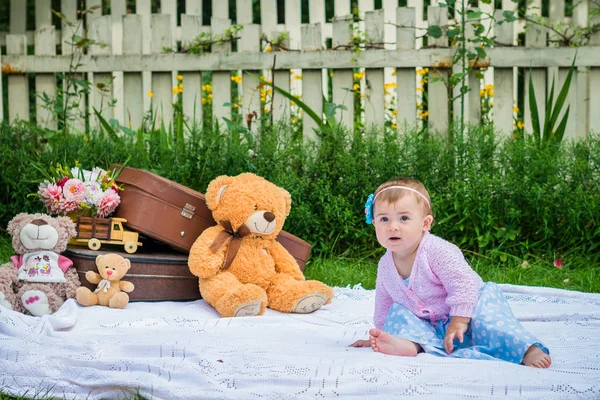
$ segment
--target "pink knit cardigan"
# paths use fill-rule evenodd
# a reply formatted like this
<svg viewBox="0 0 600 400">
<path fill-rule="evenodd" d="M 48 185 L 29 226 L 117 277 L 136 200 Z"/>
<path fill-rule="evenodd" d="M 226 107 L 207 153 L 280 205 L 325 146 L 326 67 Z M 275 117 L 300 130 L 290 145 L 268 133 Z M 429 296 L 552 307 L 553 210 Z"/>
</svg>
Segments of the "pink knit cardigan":
<svg viewBox="0 0 600 400">
<path fill-rule="evenodd" d="M 376 288 L 374 320 L 375 327 L 381 329 L 384 324 L 391 305 L 397 303 L 403 306 L 419 317 L 429 319 L 433 321 L 444 319 L 447 315 L 456 316 L 471 317 L 473 313 L 483 281 L 475 271 L 467 263 L 460 249 L 453 244 L 428 232 L 426 232 L 418 248 L 408 286 L 397 271 L 393 261 L 392 252 L 388 251 L 379 261 Z"/>
</svg>

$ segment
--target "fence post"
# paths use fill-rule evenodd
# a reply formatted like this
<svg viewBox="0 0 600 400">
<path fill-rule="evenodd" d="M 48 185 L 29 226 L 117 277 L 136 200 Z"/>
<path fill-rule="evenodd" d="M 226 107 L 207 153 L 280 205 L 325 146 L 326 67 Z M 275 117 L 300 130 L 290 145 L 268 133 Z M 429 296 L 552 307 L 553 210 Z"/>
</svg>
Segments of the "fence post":
<svg viewBox="0 0 600 400">
<path fill-rule="evenodd" d="M 337 108 L 335 114 L 335 120 L 344 125 L 352 132 L 354 129 L 354 94 L 351 90 L 353 86 L 353 69 L 332 69 L 333 88 L 332 92 L 333 98 L 329 100 L 335 106 L 345 106 L 346 110 Z M 340 46 L 346 46 L 350 43 L 351 37 L 351 30 L 350 25 L 352 21 L 348 16 L 339 17 L 335 16 L 333 23 L 333 33 L 332 44 L 333 50 Z"/>
<path fill-rule="evenodd" d="M 302 72 L 302 101 L 310 107 L 316 114 L 322 118 L 323 104 L 323 94 L 322 69 L 304 69 Z M 313 51 L 319 51 L 322 47 L 322 41 L 321 34 L 322 28 L 320 23 L 303 26 L 301 32 L 301 43 L 302 51 L 306 52 Z M 303 129 L 302 133 L 304 141 L 315 140 L 317 137 L 314 130 L 318 128 L 317 123 L 306 113 L 303 113 L 302 125 Z"/>
<path fill-rule="evenodd" d="M 26 121 L 30 121 L 29 108 L 29 89 L 28 78 L 26 74 L 11 74 L 8 75 L 8 105 L 9 117 L 8 121 L 12 123 L 15 119 L 20 119 Z M 19 35 L 10 34 L 6 36 L 7 44 L 7 55 L 27 55 L 27 42 L 25 34 Z"/>
<path fill-rule="evenodd" d="M 19 34 L 26 34 L 26 26 L 27 28 L 26 19 L 26 8 L 24 5 L 22 0 L 10 0 L 10 17 L 9 21 L 10 27 L 10 34 L 18 35 Z M 8 38 L 7 40 L 7 46 L 8 44 Z"/>
<path fill-rule="evenodd" d="M 398 127 L 403 127 L 402 131 L 407 131 L 416 124 L 416 103 L 417 99 L 416 92 L 416 85 L 415 68 L 396 68 L 397 98 L 396 108 L 397 112 L 396 119 Z M 397 8 L 397 15 L 396 19 L 397 23 L 396 34 L 397 51 L 407 50 L 411 50 L 415 49 L 416 30 L 412 27 L 416 26 L 416 11 L 414 7 Z"/>
</svg>

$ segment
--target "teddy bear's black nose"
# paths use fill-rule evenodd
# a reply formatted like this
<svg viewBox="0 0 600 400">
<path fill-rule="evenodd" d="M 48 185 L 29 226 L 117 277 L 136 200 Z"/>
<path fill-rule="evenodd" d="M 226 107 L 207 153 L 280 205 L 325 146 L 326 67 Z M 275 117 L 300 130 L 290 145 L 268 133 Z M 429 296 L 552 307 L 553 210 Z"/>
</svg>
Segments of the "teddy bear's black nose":
<svg viewBox="0 0 600 400">
<path fill-rule="evenodd" d="M 38 226 L 47 225 L 46 221 L 45 221 L 42 219 L 36 219 L 32 221 L 31 220 L 31 224 Z"/>
<path fill-rule="evenodd" d="M 271 222 L 275 219 L 275 215 L 272 213 L 267 211 L 267 212 L 264 213 L 263 216 L 267 222 Z"/>
</svg>

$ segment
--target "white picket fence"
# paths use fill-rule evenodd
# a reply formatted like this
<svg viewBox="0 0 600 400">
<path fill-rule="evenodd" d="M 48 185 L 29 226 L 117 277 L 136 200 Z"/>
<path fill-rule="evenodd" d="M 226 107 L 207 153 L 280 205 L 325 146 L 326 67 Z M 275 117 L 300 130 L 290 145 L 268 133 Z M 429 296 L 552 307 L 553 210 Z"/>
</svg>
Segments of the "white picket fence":
<svg viewBox="0 0 600 400">
<path fill-rule="evenodd" d="M 301 0 L 285 0 L 285 24 L 277 23 L 277 0 L 260 0 L 261 25 L 252 24 L 252 0 L 235 0 L 237 23 L 243 25 L 236 51 L 232 52 L 231 43 L 212 45 L 212 52 L 199 55 L 163 51 L 176 48 L 179 40 L 184 47 L 203 32 L 220 35 L 231 25 L 228 1 L 212 0 L 211 26 L 203 26 L 202 0 L 185 0 L 185 10 L 177 10 L 177 0 L 162 0 L 160 13 L 151 14 L 151 0 L 136 0 L 135 14 L 128 13 L 125 0 L 110 0 L 111 15 L 102 15 L 99 11 L 85 15 L 89 38 L 109 44 L 105 47 L 92 46 L 76 71 L 94 84 L 112 78 L 109 92 L 95 89 L 79 106 L 83 110 L 101 109 L 105 119 L 116 119 L 124 126 L 138 129 L 146 112 L 152 108 L 160 123 L 170 124 L 173 116 L 174 88 L 183 77 L 183 111 L 188 119 L 203 120 L 202 93 L 204 71 L 212 71 L 212 116 L 218 121 L 232 117 L 232 85 L 238 85 L 241 114 L 263 113 L 258 75 L 270 77 L 278 87 L 296 94 L 314 110 L 322 110 L 328 79 L 332 80 L 332 98 L 327 100 L 346 107 L 336 111 L 339 120 L 351 128 L 355 122 L 353 88 L 356 71 L 363 72 L 360 85 L 364 114 L 359 116 L 366 126 L 382 126 L 391 115 L 398 130 L 419 123 L 419 105 L 423 100 L 417 69 L 428 68 L 430 76 L 448 76 L 454 48 L 448 48 L 448 37 L 430 38 L 427 48 L 422 47 L 422 37 L 429 23 L 444 26 L 448 23 L 447 8 L 431 6 L 427 9 L 428 21 L 423 20 L 424 11 L 423 0 L 408 0 L 408 7 L 397 7 L 398 0 L 382 0 L 383 9 L 374 10 L 374 0 L 359 0 L 359 31 L 365 32 L 369 41 L 385 45 L 380 48 L 355 52 L 342 48 L 352 40 L 351 0 L 334 0 L 335 16 L 332 21 L 325 21 L 325 0 L 309 0 L 309 24 L 301 24 Z M 59 30 L 52 26 L 51 0 L 35 0 L 36 31 L 27 33 L 25 1 L 10 0 L 10 33 L 0 33 L 0 46 L 6 46 L 6 55 L 0 56 L 2 75 L 7 75 L 8 104 L 3 104 L 0 95 L 0 119 L 4 116 L 3 107 L 7 107 L 8 120 L 30 120 L 28 74 L 35 74 L 35 92 L 55 96 L 58 74 L 70 72 L 72 28 L 63 23 Z M 577 49 L 548 47 L 545 31 L 534 25 L 526 30 L 526 47 L 516 47 L 517 34 L 523 30 L 523 21 L 492 26 L 491 31 L 497 43 L 508 44 L 487 50 L 489 67 L 483 82 L 471 75 L 468 83 L 472 90 L 466 95 L 466 120 L 472 123 L 480 122 L 480 89 L 486 84 L 494 84 L 492 119 L 498 130 L 509 133 L 514 129 L 517 91 L 516 67 L 530 68 L 538 99 L 543 99 L 553 76 L 562 84 Z M 568 101 L 571 107 L 566 136 L 572 138 L 583 138 L 591 131 L 600 131 L 600 37 L 597 32 L 587 47 L 578 49 L 575 73 Z M 430 129 L 447 132 L 449 121 L 449 97 L 444 82 L 428 84 L 428 122 Z M 588 3 L 584 0 L 574 9 L 572 17 L 566 18 L 564 0 L 551 0 L 549 18 L 580 26 L 588 26 Z M 288 34 L 287 51 L 267 52 L 261 44 L 261 35 L 276 39 L 283 31 Z M 272 93 L 274 119 L 289 117 L 294 105 L 282 95 Z M 53 113 L 45 109 L 39 98 L 36 105 L 36 123 L 51 129 L 56 127 Z M 77 21 L 77 0 L 61 0 L 59 11 L 70 21 Z M 480 3 L 478 8 L 502 20 L 502 10 L 514 10 L 517 5 L 510 0 L 502 0 L 502 9 L 494 10 L 491 5 Z M 303 135 L 313 138 L 315 123 L 304 113 Z M 540 12 L 541 0 L 534 0 L 530 6 L 532 12 Z M 525 98 L 525 127 L 530 128 L 528 102 Z M 86 0 L 86 8 L 102 5 L 102 0 Z M 27 55 L 27 48 L 34 45 L 34 55 Z M 61 55 L 56 54 L 56 46 L 63 43 Z M 325 50 L 328 37 L 334 50 Z M 117 101 L 112 107 L 106 107 L 111 98 Z M 232 72 L 243 78 L 232 81 Z M 540 113 L 546 106 L 539 100 Z M 83 120 L 76 127 L 83 129 Z"/>
</svg>

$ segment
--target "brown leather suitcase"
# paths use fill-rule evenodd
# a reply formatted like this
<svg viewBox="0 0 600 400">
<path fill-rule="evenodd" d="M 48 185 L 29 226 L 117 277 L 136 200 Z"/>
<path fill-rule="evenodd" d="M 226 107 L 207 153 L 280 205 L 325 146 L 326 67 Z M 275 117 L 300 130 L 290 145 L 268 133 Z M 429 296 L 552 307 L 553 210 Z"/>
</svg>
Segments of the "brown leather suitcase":
<svg viewBox="0 0 600 400">
<path fill-rule="evenodd" d="M 205 229 L 216 224 L 206 204 L 204 195 L 182 185 L 150 172 L 125 166 L 117 179 L 117 183 L 124 186 L 124 190 L 120 192 L 121 202 L 113 216 L 127 219 L 126 226 L 146 236 L 162 242 L 184 252 L 188 253 L 194 242 Z M 281 231 L 277 239 L 290 253 L 297 261 L 302 271 L 310 255 L 311 245 L 305 241 L 285 231 Z M 112 170 L 118 170 L 120 166 L 112 166 Z"/>
<path fill-rule="evenodd" d="M 95 262 L 97 256 L 109 253 L 116 253 L 130 260 L 132 266 L 123 279 L 131 282 L 135 285 L 134 291 L 128 294 L 131 301 L 160 301 L 164 300 L 177 301 L 201 299 L 198 278 L 190 273 L 187 263 L 188 256 L 167 247 L 168 246 L 142 248 L 138 249 L 135 254 L 127 254 L 117 247 L 112 248 L 108 245 L 99 250 L 91 250 L 86 247 L 69 245 L 63 255 L 72 260 L 82 284 L 92 290 L 96 290 L 96 285 L 89 283 L 85 277 L 85 273 L 90 270 L 96 272 L 97 268 Z"/>
</svg>

